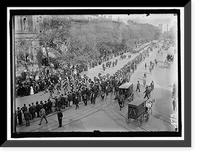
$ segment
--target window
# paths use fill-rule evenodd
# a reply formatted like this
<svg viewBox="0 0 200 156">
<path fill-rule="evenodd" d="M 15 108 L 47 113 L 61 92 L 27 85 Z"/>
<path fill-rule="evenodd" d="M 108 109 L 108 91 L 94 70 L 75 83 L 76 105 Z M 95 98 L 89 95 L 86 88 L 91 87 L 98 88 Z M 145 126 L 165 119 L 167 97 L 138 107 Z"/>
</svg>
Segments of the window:
<svg viewBox="0 0 200 156">
<path fill-rule="evenodd" d="M 25 17 L 23 17 L 22 20 L 22 26 L 23 30 L 27 30 L 28 28 L 28 19 Z"/>
</svg>

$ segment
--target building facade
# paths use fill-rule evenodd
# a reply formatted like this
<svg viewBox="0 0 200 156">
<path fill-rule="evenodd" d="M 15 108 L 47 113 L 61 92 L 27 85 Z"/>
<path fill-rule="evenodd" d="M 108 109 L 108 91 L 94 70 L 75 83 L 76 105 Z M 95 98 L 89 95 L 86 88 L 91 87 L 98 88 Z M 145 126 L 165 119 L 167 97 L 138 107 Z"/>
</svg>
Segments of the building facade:
<svg viewBox="0 0 200 156">
<path fill-rule="evenodd" d="M 26 43 L 26 40 L 29 45 L 29 48 L 27 49 L 27 53 L 29 53 L 31 57 L 27 58 L 30 60 L 28 61 L 34 62 L 36 59 L 37 49 L 35 48 L 39 47 L 39 41 L 37 37 L 39 34 L 40 28 L 39 30 L 39 25 L 42 20 L 42 16 L 24 15 L 22 16 L 15 16 L 14 19 L 14 34 L 15 44 L 17 44 L 17 42 L 25 41 Z M 15 49 L 15 53 L 17 56 L 17 50 L 19 49 Z M 17 64 L 17 61 L 16 62 Z"/>
</svg>

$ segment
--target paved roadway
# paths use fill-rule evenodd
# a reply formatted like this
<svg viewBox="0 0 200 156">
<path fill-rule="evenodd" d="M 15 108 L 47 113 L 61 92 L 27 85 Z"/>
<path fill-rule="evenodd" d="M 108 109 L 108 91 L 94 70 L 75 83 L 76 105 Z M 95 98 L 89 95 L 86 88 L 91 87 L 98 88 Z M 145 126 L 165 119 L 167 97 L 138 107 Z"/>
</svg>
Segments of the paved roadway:
<svg viewBox="0 0 200 156">
<path fill-rule="evenodd" d="M 171 118 L 175 116 L 177 112 L 172 110 L 172 100 L 171 96 L 172 86 L 177 77 L 176 59 L 169 70 L 162 67 L 164 61 L 166 57 L 166 51 L 163 50 L 164 54 L 162 55 L 157 53 L 157 49 L 155 49 L 146 60 L 141 63 L 140 64 L 137 69 L 132 75 L 130 81 L 134 84 L 134 88 L 135 98 L 143 98 L 144 94 L 142 92 L 144 91 L 144 87 L 141 87 L 141 92 L 135 92 L 135 87 L 138 80 L 142 83 L 143 76 L 144 72 L 147 72 L 147 85 L 153 80 L 155 85 L 155 88 L 151 96 L 157 100 L 153 107 L 153 113 L 150 117 L 148 122 L 144 122 L 139 128 L 134 122 L 130 122 L 128 125 L 125 121 L 125 117 L 127 113 L 128 108 L 127 104 L 120 112 L 117 102 L 114 101 L 112 96 L 110 94 L 104 102 L 99 97 L 97 100 L 96 105 L 91 105 L 89 101 L 88 106 L 81 104 L 79 109 L 75 110 L 75 106 L 69 107 L 63 111 L 64 118 L 63 119 L 63 127 L 59 128 L 56 114 L 48 115 L 48 124 L 45 124 L 45 120 L 40 127 L 39 124 L 39 118 L 35 119 L 31 122 L 31 126 L 27 127 L 23 125 L 24 126 L 17 127 L 17 131 L 22 132 L 56 132 L 79 131 L 92 131 L 96 130 L 105 131 L 174 131 L 174 125 L 171 123 L 177 121 Z M 27 104 L 41 99 L 46 100 L 49 95 L 43 93 L 39 93 L 28 97 L 17 98 L 17 104 L 20 105 Z M 151 74 L 144 70 L 144 65 L 146 61 L 149 65 L 150 60 L 154 61 L 155 57 L 158 61 L 158 64 L 152 72 Z M 127 61 L 131 60 L 135 57 L 133 56 L 129 59 L 118 61 L 118 66 L 111 69 L 106 69 L 106 73 L 114 73 L 118 69 L 124 65 Z M 87 74 L 92 77 L 101 70 L 101 66 L 97 66 L 96 69 L 91 69 Z M 172 48 L 168 50 L 174 50 Z"/>
</svg>

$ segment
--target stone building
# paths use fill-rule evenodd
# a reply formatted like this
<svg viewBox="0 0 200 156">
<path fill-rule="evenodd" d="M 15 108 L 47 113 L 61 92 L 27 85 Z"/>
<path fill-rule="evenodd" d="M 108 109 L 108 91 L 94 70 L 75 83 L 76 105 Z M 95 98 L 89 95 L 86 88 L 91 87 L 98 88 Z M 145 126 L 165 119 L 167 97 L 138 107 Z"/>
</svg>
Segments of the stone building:
<svg viewBox="0 0 200 156">
<path fill-rule="evenodd" d="M 29 60 L 33 62 L 34 60 L 35 62 L 37 51 L 38 46 L 39 48 L 39 42 L 38 38 L 39 32 L 39 25 L 42 20 L 42 16 L 32 15 L 25 15 L 21 16 L 15 16 L 14 19 L 14 35 L 15 43 L 16 45 L 19 40 L 20 42 L 20 39 L 27 41 L 30 45 L 27 51 L 32 57 L 29 57 Z M 17 49 L 15 49 L 15 54 L 17 54 Z M 17 64 L 17 61 L 16 62 Z"/>
</svg>

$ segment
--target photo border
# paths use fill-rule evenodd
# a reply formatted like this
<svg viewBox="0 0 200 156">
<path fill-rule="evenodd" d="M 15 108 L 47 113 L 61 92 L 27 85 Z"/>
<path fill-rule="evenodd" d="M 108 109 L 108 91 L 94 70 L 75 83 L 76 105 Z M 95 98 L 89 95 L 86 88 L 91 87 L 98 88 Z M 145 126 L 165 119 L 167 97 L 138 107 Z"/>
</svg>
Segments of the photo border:
<svg viewBox="0 0 200 156">
<path fill-rule="evenodd" d="M 7 128 L 4 134 L 6 134 L 4 140 L 5 138 L 5 141 L 2 145 L 2 147 L 190 147 L 191 145 L 191 90 L 191 55 L 192 54 L 187 51 L 191 51 L 191 1 L 189 1 L 184 7 L 184 60 L 184 67 L 185 65 L 184 74 L 184 109 L 185 119 L 181 122 L 184 122 L 184 140 L 129 140 L 105 140 L 107 141 L 101 140 L 52 140 L 54 141 L 46 140 L 41 140 L 37 141 L 33 140 L 23 140 L 19 141 L 15 140 L 7 140 Z"/>
</svg>

